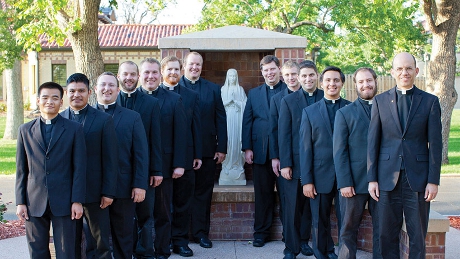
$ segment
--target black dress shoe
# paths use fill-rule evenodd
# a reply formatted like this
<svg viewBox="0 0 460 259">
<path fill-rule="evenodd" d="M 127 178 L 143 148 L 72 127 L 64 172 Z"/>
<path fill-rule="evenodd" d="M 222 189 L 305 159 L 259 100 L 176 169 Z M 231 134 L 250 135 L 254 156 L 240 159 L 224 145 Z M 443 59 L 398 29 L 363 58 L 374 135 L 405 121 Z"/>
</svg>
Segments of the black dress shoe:
<svg viewBox="0 0 460 259">
<path fill-rule="evenodd" d="M 262 247 L 266 244 L 265 243 L 264 239 L 258 238 L 257 238 L 253 240 L 253 246 L 256 247 Z"/>
<path fill-rule="evenodd" d="M 330 259 L 338 259 L 338 256 L 333 252 L 329 253 L 328 253 L 327 257 Z"/>
<path fill-rule="evenodd" d="M 301 249 L 301 253 L 306 256 L 310 256 L 314 254 L 313 249 L 307 244 L 309 243 L 302 243 L 300 247 Z"/>
<path fill-rule="evenodd" d="M 187 257 L 193 256 L 193 251 L 186 245 L 184 246 L 173 246 L 173 252 L 180 255 L 180 256 Z"/>
<path fill-rule="evenodd" d="M 285 248 L 283 252 L 284 256 L 283 259 L 294 259 L 296 258 L 296 254 L 295 254 L 292 252 L 287 248 Z"/>
<path fill-rule="evenodd" d="M 167 259 L 169 258 L 163 255 L 158 255 L 157 254 L 156 259 Z"/>
<path fill-rule="evenodd" d="M 200 244 L 201 247 L 206 248 L 212 248 L 212 244 L 211 240 L 208 239 L 210 238 L 204 237 L 200 238 L 196 238 L 195 241 L 195 242 Z"/>
</svg>

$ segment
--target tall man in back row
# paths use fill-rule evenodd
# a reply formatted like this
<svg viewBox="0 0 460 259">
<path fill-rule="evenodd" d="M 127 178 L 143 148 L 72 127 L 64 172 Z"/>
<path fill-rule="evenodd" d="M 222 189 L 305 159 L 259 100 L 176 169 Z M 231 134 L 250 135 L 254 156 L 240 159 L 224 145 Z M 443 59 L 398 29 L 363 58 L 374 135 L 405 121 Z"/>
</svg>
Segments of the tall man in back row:
<svg viewBox="0 0 460 259">
<path fill-rule="evenodd" d="M 375 97 L 372 109 L 368 140 L 368 159 L 367 164 L 370 195 L 378 202 L 380 246 L 383 258 L 400 258 L 399 241 L 399 235 L 404 216 L 409 237 L 409 259 L 425 258 L 425 240 L 427 232 L 430 206 L 430 201 L 436 197 L 440 180 L 442 142 L 441 129 L 441 112 L 438 98 L 417 88 L 414 84 L 415 78 L 419 72 L 415 59 L 411 54 L 403 52 L 398 54 L 394 57 L 391 72 L 396 81 L 395 87 Z"/>
<path fill-rule="evenodd" d="M 197 92 L 199 96 L 199 101 L 202 131 L 201 129 L 202 143 L 202 163 L 201 168 L 195 171 L 195 191 L 192 203 L 191 219 L 192 235 L 194 239 L 201 247 L 208 248 L 212 248 L 212 243 L 209 239 L 210 219 L 210 214 L 211 202 L 214 184 L 214 180 L 216 169 L 216 164 L 222 163 L 225 158 L 227 150 L 227 130 L 226 113 L 222 102 L 220 86 L 213 83 L 200 77 L 203 64 L 203 58 L 198 52 L 189 52 L 184 60 L 184 74 L 180 79 L 179 84 Z"/>
<path fill-rule="evenodd" d="M 254 237 L 253 246 L 258 247 L 262 247 L 269 238 L 273 218 L 274 200 L 274 192 L 276 177 L 273 171 L 271 160 L 269 158 L 269 131 L 270 102 L 273 96 L 282 91 L 286 88 L 286 84 L 280 80 L 280 63 L 277 57 L 272 55 L 266 55 L 260 62 L 260 67 L 265 83 L 249 91 L 247 100 L 243 116 L 242 131 L 242 149 L 245 153 L 245 157 L 246 163 L 253 165 L 253 175 L 255 203 Z"/>
</svg>

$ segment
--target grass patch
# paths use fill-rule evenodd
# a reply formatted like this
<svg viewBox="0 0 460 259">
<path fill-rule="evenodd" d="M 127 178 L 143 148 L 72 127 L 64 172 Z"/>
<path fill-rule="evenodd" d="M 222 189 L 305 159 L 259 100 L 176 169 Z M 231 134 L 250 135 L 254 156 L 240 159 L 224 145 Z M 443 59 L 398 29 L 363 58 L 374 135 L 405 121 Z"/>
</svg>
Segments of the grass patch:
<svg viewBox="0 0 460 259">
<path fill-rule="evenodd" d="M 452 114 L 450 131 L 449 138 L 449 146 L 448 151 L 449 165 L 443 165 L 441 169 L 441 174 L 460 174 L 460 109 L 454 109 Z"/>
<path fill-rule="evenodd" d="M 3 137 L 6 124 L 6 114 L 1 112 L 0 117 L 0 175 L 11 175 L 15 174 L 16 170 L 16 148 L 17 140 L 4 140 Z M 25 117 L 25 123 L 31 120 Z"/>
</svg>

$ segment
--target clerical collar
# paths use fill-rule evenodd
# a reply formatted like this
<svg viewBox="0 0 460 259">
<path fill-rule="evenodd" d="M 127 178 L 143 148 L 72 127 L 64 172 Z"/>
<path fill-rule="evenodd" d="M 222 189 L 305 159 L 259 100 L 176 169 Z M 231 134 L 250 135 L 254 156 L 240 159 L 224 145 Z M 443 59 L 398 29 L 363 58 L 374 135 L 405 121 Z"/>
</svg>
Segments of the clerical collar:
<svg viewBox="0 0 460 259">
<path fill-rule="evenodd" d="M 200 77 L 199 77 L 195 80 L 190 79 L 184 75 L 184 79 L 185 78 L 192 84 L 194 84 L 200 80 Z"/>
<path fill-rule="evenodd" d="M 175 85 L 171 85 L 165 82 L 163 82 L 163 87 L 168 90 L 174 91 L 175 87 L 179 84 L 177 82 Z"/>
<path fill-rule="evenodd" d="M 371 100 L 367 100 L 363 99 L 360 97 L 358 97 L 359 101 L 363 104 L 370 105 L 372 105 L 373 101 L 371 98 Z"/>
<path fill-rule="evenodd" d="M 130 92 L 126 92 L 122 90 L 120 90 L 122 95 L 125 97 L 129 98 L 134 96 L 137 91 L 137 87 L 134 91 Z"/>
<path fill-rule="evenodd" d="M 48 119 L 46 119 L 41 116 L 40 117 L 41 122 L 42 122 L 48 125 L 51 124 L 55 124 L 55 123 L 57 120 L 59 116 L 57 116 L 50 120 Z"/>
<path fill-rule="evenodd" d="M 400 89 L 397 87 L 396 86 L 396 91 L 401 94 L 405 95 L 406 94 L 413 94 L 414 90 L 414 89 L 413 85 L 411 88 L 406 90 L 407 89 Z"/>
<path fill-rule="evenodd" d="M 104 104 L 98 103 L 98 107 L 101 109 L 107 110 L 113 108 L 116 104 L 116 102 L 115 102 L 108 104 Z"/>
<path fill-rule="evenodd" d="M 141 86 L 142 91 L 143 91 L 148 94 L 151 95 L 156 91 L 157 91 L 159 87 L 158 87 L 153 90 L 148 90 L 144 88 Z"/>
<path fill-rule="evenodd" d="M 85 107 L 79 110 L 73 110 L 71 107 L 70 110 L 75 114 L 82 114 L 86 112 L 88 104 L 86 104 Z"/>
<path fill-rule="evenodd" d="M 265 85 L 266 85 L 268 89 L 273 90 L 278 88 L 282 83 L 281 79 L 278 83 L 273 86 L 271 86 L 265 83 Z"/>
<path fill-rule="evenodd" d="M 301 89 L 303 90 L 304 94 L 311 97 L 315 95 L 316 95 L 318 89 L 316 87 L 315 91 L 312 92 L 308 92 L 302 88 Z"/>
<path fill-rule="evenodd" d="M 332 100 L 325 97 L 324 98 L 325 102 L 328 104 L 334 104 L 340 100 L 342 98 L 340 97 L 336 99 Z"/>
</svg>

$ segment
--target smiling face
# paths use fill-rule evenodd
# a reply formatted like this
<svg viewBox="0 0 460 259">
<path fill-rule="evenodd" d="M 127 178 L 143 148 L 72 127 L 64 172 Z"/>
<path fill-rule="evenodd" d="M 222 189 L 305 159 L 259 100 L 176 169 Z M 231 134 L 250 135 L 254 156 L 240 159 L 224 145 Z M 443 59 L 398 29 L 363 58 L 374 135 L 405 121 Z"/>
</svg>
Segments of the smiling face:
<svg viewBox="0 0 460 259">
<path fill-rule="evenodd" d="M 162 70 L 163 81 L 170 85 L 174 86 L 175 85 L 179 82 L 180 76 L 180 65 L 179 61 L 169 61 L 164 66 Z"/>
<path fill-rule="evenodd" d="M 202 69 L 203 60 L 201 56 L 193 53 L 188 55 L 185 61 L 184 69 L 184 73 L 185 77 L 191 80 L 198 80 L 200 76 Z"/>
<path fill-rule="evenodd" d="M 97 83 L 95 90 L 96 94 L 98 103 L 103 104 L 110 104 L 115 102 L 117 98 L 119 92 L 118 83 L 115 77 L 111 75 L 102 75 L 98 78 Z"/>
<path fill-rule="evenodd" d="M 39 97 L 37 97 L 37 105 L 42 115 L 42 117 L 49 118 L 54 118 L 59 112 L 59 110 L 62 105 L 63 101 L 60 95 L 61 95 L 59 89 L 54 89 L 44 88 L 42 89 L 41 89 Z"/>
<path fill-rule="evenodd" d="M 318 76 L 316 72 L 313 68 L 303 68 L 300 70 L 299 79 L 300 83 L 303 89 L 307 92 L 312 93 L 316 90 L 317 84 Z"/>
<path fill-rule="evenodd" d="M 123 90 L 127 92 L 132 92 L 136 89 L 139 78 L 137 66 L 133 64 L 125 63 L 124 63 L 119 67 L 118 78 L 119 82 Z"/>
<path fill-rule="evenodd" d="M 356 73 L 356 88 L 358 95 L 361 99 L 368 100 L 370 100 L 376 95 L 377 91 L 377 83 L 372 74 L 367 70 L 360 70 L 360 71 Z"/>
<path fill-rule="evenodd" d="M 284 81 L 289 88 L 290 90 L 295 91 L 299 89 L 299 72 L 297 68 L 298 67 L 293 67 L 287 68 L 289 67 L 284 67 L 282 70 L 282 74 Z"/>
<path fill-rule="evenodd" d="M 160 69 L 159 64 L 155 63 L 143 62 L 140 68 L 140 79 L 142 87 L 147 90 L 152 91 L 156 90 L 158 87 L 160 83 Z"/>
<path fill-rule="evenodd" d="M 322 87 L 324 91 L 324 96 L 329 99 L 336 99 L 340 97 L 340 92 L 343 86 L 343 82 L 342 82 L 340 73 L 337 71 L 328 71 L 323 74 L 323 79 L 321 83 Z"/>
<path fill-rule="evenodd" d="M 407 53 L 401 53 L 396 55 L 393 61 L 393 66 L 391 70 L 391 75 L 395 78 L 397 87 L 401 89 L 411 89 L 414 84 L 415 78 L 418 74 L 419 70 L 416 65 L 414 58 L 411 54 Z"/>
<path fill-rule="evenodd" d="M 280 68 L 276 65 L 274 61 L 267 64 L 262 65 L 262 67 L 261 71 L 264 78 L 266 84 L 270 86 L 274 86 L 279 82 L 280 78 Z"/>
<path fill-rule="evenodd" d="M 76 111 L 83 109 L 87 104 L 91 92 L 86 85 L 82 82 L 73 82 L 69 84 L 68 84 L 66 88 L 66 92 L 68 97 L 69 104 L 72 109 Z"/>
</svg>

